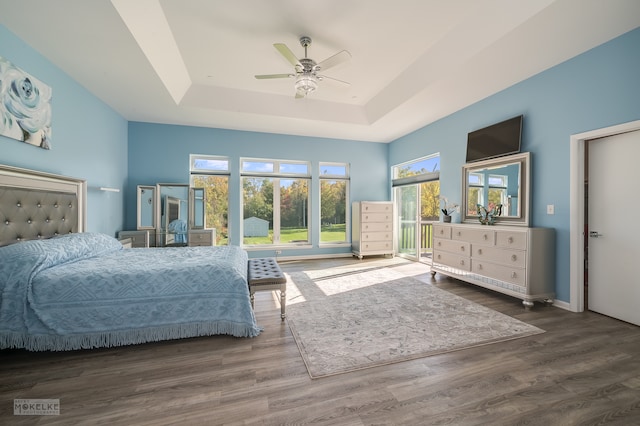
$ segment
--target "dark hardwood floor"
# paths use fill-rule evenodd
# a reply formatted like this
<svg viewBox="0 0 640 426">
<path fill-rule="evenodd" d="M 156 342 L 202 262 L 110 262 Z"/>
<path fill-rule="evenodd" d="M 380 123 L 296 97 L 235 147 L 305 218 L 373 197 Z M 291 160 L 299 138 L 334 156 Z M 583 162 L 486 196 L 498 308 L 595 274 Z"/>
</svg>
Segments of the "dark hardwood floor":
<svg viewBox="0 0 640 426">
<path fill-rule="evenodd" d="M 408 263 L 389 267 L 544 329 L 545 334 L 314 380 L 310 379 L 286 322 L 281 322 L 276 298 L 268 293 L 256 294 L 256 315 L 265 332 L 253 340 L 218 336 L 107 349 L 54 353 L 32 353 L 16 350 L 0 351 L 0 425 L 71 424 L 148 425 L 179 424 L 277 425 L 282 424 L 373 425 L 640 425 L 640 327 L 590 312 L 578 314 L 541 304 L 526 312 L 518 300 L 438 275 L 433 280 L 426 264 Z M 60 416 L 13 416 L 13 400 L 23 398 L 60 399 Z M 345 259 L 280 263 L 285 271 L 325 269 L 353 262 L 385 263 L 384 259 Z"/>
</svg>

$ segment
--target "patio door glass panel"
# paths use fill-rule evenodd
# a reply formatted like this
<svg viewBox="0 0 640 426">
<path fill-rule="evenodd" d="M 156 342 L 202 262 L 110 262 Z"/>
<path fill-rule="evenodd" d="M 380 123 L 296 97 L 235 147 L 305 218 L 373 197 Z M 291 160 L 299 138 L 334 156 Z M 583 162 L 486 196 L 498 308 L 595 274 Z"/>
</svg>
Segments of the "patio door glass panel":
<svg viewBox="0 0 640 426">
<path fill-rule="evenodd" d="M 397 240 L 398 254 L 403 257 L 407 257 L 417 261 L 418 257 L 419 238 L 418 234 L 419 202 L 419 185 L 412 185 L 397 187 L 395 189 L 395 194 L 397 217 Z"/>
</svg>

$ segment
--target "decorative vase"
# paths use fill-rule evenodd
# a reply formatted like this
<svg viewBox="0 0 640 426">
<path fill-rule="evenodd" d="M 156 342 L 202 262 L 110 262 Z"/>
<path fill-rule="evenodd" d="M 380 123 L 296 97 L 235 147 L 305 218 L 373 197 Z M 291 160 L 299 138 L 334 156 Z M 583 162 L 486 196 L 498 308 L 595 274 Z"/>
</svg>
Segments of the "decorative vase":
<svg viewBox="0 0 640 426">
<path fill-rule="evenodd" d="M 444 215 L 443 218 L 443 222 L 446 223 L 451 223 L 451 219 L 452 219 L 451 215 Z"/>
</svg>

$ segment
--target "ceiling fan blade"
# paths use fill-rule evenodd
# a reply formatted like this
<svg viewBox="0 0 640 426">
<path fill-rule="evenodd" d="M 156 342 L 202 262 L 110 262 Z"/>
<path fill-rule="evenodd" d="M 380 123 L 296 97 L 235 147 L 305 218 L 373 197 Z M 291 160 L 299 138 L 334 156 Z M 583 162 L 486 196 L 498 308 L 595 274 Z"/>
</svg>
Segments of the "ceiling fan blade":
<svg viewBox="0 0 640 426">
<path fill-rule="evenodd" d="M 274 46 L 294 67 L 302 69 L 303 67 L 299 60 L 298 59 L 295 55 L 285 44 L 281 43 L 275 43 Z"/>
<path fill-rule="evenodd" d="M 268 75 L 255 75 L 255 78 L 258 79 L 267 79 L 286 78 L 290 78 L 294 76 L 294 74 L 270 74 Z"/>
<path fill-rule="evenodd" d="M 317 70 L 325 70 L 332 67 L 344 62 L 350 59 L 351 55 L 347 50 L 343 50 L 324 60 L 317 64 L 316 67 Z"/>
<path fill-rule="evenodd" d="M 327 79 L 341 84 L 346 86 L 350 86 L 351 84 L 348 82 L 331 77 L 330 77 L 323 75 L 317 75 L 317 78 L 321 81 L 325 79 Z"/>
</svg>

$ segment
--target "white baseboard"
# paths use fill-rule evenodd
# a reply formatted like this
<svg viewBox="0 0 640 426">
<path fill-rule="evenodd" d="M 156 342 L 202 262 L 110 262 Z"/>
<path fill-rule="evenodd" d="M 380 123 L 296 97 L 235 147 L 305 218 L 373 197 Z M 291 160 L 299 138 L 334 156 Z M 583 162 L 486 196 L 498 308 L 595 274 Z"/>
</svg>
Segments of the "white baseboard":
<svg viewBox="0 0 640 426">
<path fill-rule="evenodd" d="M 573 309 L 572 310 L 571 304 L 567 302 L 556 300 L 553 301 L 553 306 L 563 309 L 573 312 L 577 312 Z"/>
<path fill-rule="evenodd" d="M 353 257 L 353 253 L 338 253 L 334 254 L 321 254 L 313 255 L 291 256 L 274 256 L 279 261 L 299 261 L 321 259 L 329 259 L 349 257 Z"/>
</svg>

